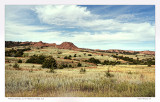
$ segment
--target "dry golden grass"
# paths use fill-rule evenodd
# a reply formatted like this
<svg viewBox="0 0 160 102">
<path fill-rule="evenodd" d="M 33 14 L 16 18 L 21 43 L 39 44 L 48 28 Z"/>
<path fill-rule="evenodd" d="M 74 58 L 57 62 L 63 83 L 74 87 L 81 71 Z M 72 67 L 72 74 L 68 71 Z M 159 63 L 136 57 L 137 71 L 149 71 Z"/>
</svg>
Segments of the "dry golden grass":
<svg viewBox="0 0 160 102">
<path fill-rule="evenodd" d="M 155 70 L 154 66 L 150 67 L 148 67 L 145 65 L 127 65 L 105 66 L 99 66 L 96 68 L 90 68 L 86 67 L 86 73 L 80 73 L 80 68 L 76 68 L 56 69 L 55 72 L 57 73 L 50 73 L 46 72 L 48 69 L 34 70 L 36 71 L 31 72 L 22 69 L 31 68 L 33 64 L 20 64 L 21 70 L 14 70 L 8 69 L 9 64 L 6 64 L 6 78 L 5 82 L 6 94 L 7 97 L 145 97 L 154 96 L 155 89 L 154 84 L 155 86 Z M 110 69 L 110 73 L 114 75 L 114 77 L 110 78 L 105 77 L 105 73 L 108 69 L 109 68 Z M 34 68 L 37 69 L 41 66 L 37 64 L 34 64 Z"/>
</svg>

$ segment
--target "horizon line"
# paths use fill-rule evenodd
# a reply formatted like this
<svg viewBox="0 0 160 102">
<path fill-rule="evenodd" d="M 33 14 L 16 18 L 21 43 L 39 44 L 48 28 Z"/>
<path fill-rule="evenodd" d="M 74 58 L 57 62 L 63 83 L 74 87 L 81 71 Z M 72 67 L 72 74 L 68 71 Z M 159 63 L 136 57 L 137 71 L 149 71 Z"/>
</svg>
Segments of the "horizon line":
<svg viewBox="0 0 160 102">
<path fill-rule="evenodd" d="M 40 42 L 47 43 L 49 42 L 37 41 L 10 41 L 13 42 Z M 128 49 L 124 51 L 154 51 L 155 53 L 155 49 L 153 50 L 132 50 Z M 97 50 L 104 50 L 102 49 L 98 49 L 100 48 L 95 49 L 91 48 L 82 48 L 80 49 L 84 49 Z M 107 50 L 125 50 L 123 49 L 104 49 Z M 60 44 L 55 43 L 56 45 L 60 45 Z M 70 42 L 68 41 L 63 41 L 66 42 Z M 73 43 L 73 44 L 75 43 L 71 42 L 69 43 Z M 52 44 L 54 43 L 50 43 L 48 44 Z M 63 43 L 62 41 L 61 45 L 62 44 Z M 5 39 L 5 41 L 6 41 L 6 40 Z M 75 44 L 75 46 L 76 46 L 76 45 Z M 79 47 L 78 46 L 78 48 L 79 48 Z"/>
</svg>

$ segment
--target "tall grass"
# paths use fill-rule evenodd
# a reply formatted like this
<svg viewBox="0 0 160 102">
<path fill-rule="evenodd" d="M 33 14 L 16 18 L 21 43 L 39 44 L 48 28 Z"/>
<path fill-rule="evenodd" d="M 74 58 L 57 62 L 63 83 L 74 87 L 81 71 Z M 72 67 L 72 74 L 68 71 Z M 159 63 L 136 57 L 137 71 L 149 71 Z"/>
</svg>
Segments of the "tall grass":
<svg viewBox="0 0 160 102">
<path fill-rule="evenodd" d="M 132 83 L 128 81 L 119 81 L 120 79 L 113 77 L 114 78 L 109 78 L 105 77 L 105 72 L 100 73 L 96 73 L 96 72 L 92 73 L 88 72 L 87 74 L 81 74 L 80 75 L 79 70 L 74 70 L 70 72 L 65 72 L 61 73 L 62 71 L 57 69 L 57 73 L 53 74 L 51 73 L 47 73 L 43 71 L 39 71 L 32 73 L 27 72 L 29 71 L 6 70 L 6 80 L 5 86 L 6 92 L 6 96 L 13 97 L 20 97 L 18 96 L 25 97 L 40 97 L 38 96 L 47 97 L 62 97 L 69 96 L 74 97 L 72 96 L 79 97 L 154 97 L 155 95 L 155 83 L 153 82 L 142 81 L 141 83 Z M 70 76 L 69 73 L 73 73 Z M 128 75 L 127 72 L 126 75 Z"/>
</svg>

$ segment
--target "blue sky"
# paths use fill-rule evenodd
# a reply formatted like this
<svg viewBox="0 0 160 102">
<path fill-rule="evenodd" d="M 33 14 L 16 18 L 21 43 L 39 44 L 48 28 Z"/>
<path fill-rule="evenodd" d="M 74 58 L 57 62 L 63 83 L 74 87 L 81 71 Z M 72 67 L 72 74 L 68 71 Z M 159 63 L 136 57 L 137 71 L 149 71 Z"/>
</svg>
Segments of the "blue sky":
<svg viewBox="0 0 160 102">
<path fill-rule="evenodd" d="M 6 5 L 5 10 L 5 40 L 8 41 L 37 41 L 35 42 L 41 41 L 51 43 L 55 43 L 59 44 L 65 41 L 72 42 L 77 46 L 81 48 L 101 49 L 105 50 L 110 49 L 136 50 L 155 50 L 155 6 L 151 5 L 24 5 Z"/>
</svg>

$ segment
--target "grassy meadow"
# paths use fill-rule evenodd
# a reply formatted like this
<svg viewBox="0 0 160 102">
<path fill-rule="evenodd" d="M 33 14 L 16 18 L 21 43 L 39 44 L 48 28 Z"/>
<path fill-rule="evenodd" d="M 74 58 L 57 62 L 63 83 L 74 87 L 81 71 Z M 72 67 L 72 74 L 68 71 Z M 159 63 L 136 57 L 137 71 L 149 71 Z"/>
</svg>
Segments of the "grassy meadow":
<svg viewBox="0 0 160 102">
<path fill-rule="evenodd" d="M 155 65 L 145 65 L 139 64 L 135 65 L 131 64 L 127 61 L 126 61 L 112 57 L 112 55 L 116 55 L 115 53 L 111 53 L 91 51 L 76 51 L 64 49 L 58 49 L 51 47 L 46 47 L 42 48 L 32 48 L 28 51 L 24 51 L 23 55 L 20 57 L 5 56 L 6 61 L 5 66 L 5 93 L 6 97 L 155 97 Z M 50 72 L 50 68 L 42 68 L 42 64 L 30 63 L 25 63 L 32 55 L 37 55 L 52 56 L 56 61 L 58 65 L 64 64 L 69 65 L 65 68 L 58 68 L 54 69 L 54 72 Z M 111 61 L 119 61 L 122 63 L 114 65 L 98 64 L 85 61 L 91 58 L 95 58 L 102 62 L 106 60 Z M 136 59 L 138 56 L 139 60 L 145 59 L 149 59 L 148 58 L 152 59 L 155 57 L 152 55 L 144 55 L 146 56 L 138 55 L 130 55 L 120 54 L 126 56 L 130 58 Z M 63 57 L 71 55 L 70 59 L 66 59 Z M 18 68 L 14 68 L 15 62 L 18 64 Z M 6 48 L 6 51 L 10 50 L 12 48 Z M 23 61 L 21 63 L 18 63 L 19 59 Z M 17 49 L 24 48 L 23 47 L 16 47 Z M 81 65 L 77 65 L 79 62 Z"/>
</svg>

